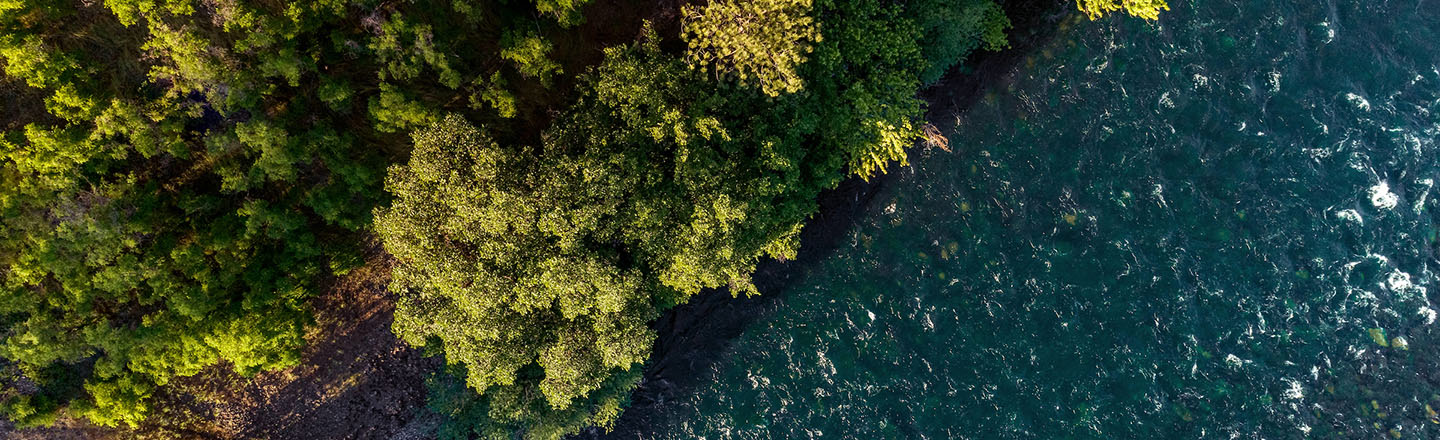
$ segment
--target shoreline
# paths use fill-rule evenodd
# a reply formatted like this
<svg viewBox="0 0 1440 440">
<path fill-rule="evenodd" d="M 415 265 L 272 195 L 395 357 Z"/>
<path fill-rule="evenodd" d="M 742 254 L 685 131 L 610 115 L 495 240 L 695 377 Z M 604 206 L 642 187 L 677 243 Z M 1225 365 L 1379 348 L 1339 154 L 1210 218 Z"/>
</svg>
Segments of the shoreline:
<svg viewBox="0 0 1440 440">
<path fill-rule="evenodd" d="M 425 379 L 444 362 L 398 341 L 390 330 L 395 297 L 384 286 L 389 266 L 372 242 L 365 267 L 331 280 L 311 302 L 317 309 L 314 339 L 309 337 L 299 366 L 242 379 L 219 366 L 180 380 L 155 403 L 166 408 L 137 430 L 99 427 L 71 420 L 51 428 L 17 430 L 0 419 L 0 433 L 18 438 L 122 438 L 179 436 L 211 439 L 273 437 L 433 439 L 439 420 L 425 408 Z M 658 335 L 631 403 L 609 434 L 594 428 L 570 438 L 633 438 L 663 418 L 665 405 L 703 385 L 710 369 L 722 362 L 725 351 L 753 323 L 782 307 L 786 292 L 841 246 L 845 237 L 874 207 L 872 202 L 907 168 L 897 167 L 868 181 L 851 177 L 817 196 L 818 210 L 802 229 L 798 257 L 789 261 L 763 260 L 752 277 L 762 296 L 735 298 L 725 289 L 710 289 L 667 311 L 651 325 Z M 1071 0 L 999 0 L 1012 20 L 1011 48 L 998 52 L 978 52 L 918 94 L 927 106 L 925 118 L 946 134 L 954 128 L 956 117 L 992 90 L 1003 89 L 1026 58 L 1057 35 L 1059 22 L 1074 14 Z M 678 10 L 679 0 L 662 0 L 651 18 L 664 18 Z M 910 154 L 927 154 L 918 148 L 911 148 Z"/>
<path fill-rule="evenodd" d="M 595 428 L 571 437 L 575 439 L 606 439 L 637 438 L 644 428 L 655 425 L 668 401 L 693 391 L 708 370 L 720 362 L 726 349 L 756 320 L 778 310 L 788 288 L 804 277 L 823 259 L 840 247 L 840 241 L 872 207 L 872 202 L 899 174 L 898 168 L 867 181 L 851 176 L 835 188 L 821 193 L 818 198 L 819 210 L 802 228 L 798 257 L 791 261 L 763 260 L 752 277 L 762 294 L 754 297 L 733 297 L 727 289 L 706 290 L 686 303 L 666 311 L 652 326 L 658 335 L 642 380 L 632 395 L 631 405 L 624 410 L 614 429 L 607 433 Z M 1002 0 L 1007 16 L 1011 18 L 1013 31 L 1019 29 L 1028 33 L 1010 35 L 1010 48 L 997 52 L 977 52 L 933 84 L 922 89 L 919 96 L 927 105 L 925 119 L 945 133 L 954 129 L 956 117 L 980 100 L 986 91 L 1002 87 L 1011 82 L 1016 71 L 1034 50 L 1052 41 L 1058 32 L 1060 22 L 1075 13 L 1068 9 L 1071 0 Z M 919 147 L 912 147 L 910 154 L 919 153 Z"/>
</svg>

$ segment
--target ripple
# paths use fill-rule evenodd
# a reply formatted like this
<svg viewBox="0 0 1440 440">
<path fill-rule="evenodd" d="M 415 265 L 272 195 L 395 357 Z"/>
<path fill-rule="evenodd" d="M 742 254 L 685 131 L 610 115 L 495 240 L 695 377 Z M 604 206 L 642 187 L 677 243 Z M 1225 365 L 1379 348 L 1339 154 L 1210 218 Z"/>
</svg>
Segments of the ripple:
<svg viewBox="0 0 1440 440">
<path fill-rule="evenodd" d="M 1174 3 L 1160 25 L 1120 19 L 1083 22 L 1046 49 L 1053 55 L 1017 72 L 1010 89 L 965 112 L 950 139 L 965 152 L 917 155 L 843 245 L 785 294 L 783 304 L 735 340 L 707 386 L 661 408 L 662 416 L 641 438 L 814 438 L 1139 439 L 1440 438 L 1431 408 L 1440 408 L 1440 331 L 1430 293 L 1440 271 L 1440 213 L 1430 193 L 1440 172 L 1440 150 L 1434 147 L 1440 107 L 1440 10 L 1420 0 L 1307 2 L 1249 1 Z"/>
</svg>

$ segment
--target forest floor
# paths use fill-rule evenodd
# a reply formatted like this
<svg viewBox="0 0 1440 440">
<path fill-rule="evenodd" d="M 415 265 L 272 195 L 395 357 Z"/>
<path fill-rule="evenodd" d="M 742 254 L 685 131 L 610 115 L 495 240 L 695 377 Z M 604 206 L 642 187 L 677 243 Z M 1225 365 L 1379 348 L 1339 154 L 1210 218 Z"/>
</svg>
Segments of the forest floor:
<svg viewBox="0 0 1440 440">
<path fill-rule="evenodd" d="M 68 420 L 52 428 L 13 431 L 0 419 L 0 437 L 11 439 L 127 439 L 131 438 L 196 439 L 372 439 L 415 440 L 432 438 L 439 419 L 425 408 L 425 379 L 443 364 L 439 358 L 427 356 L 398 340 L 390 330 L 396 296 L 386 288 L 391 260 L 373 243 L 365 266 L 333 280 L 312 302 L 317 318 L 298 366 L 245 379 L 221 365 L 172 385 L 155 402 L 156 415 L 138 430 L 103 429 Z M 754 278 L 764 296 L 736 298 L 723 289 L 704 292 L 686 304 L 665 313 L 654 325 L 659 336 L 632 405 L 610 433 L 590 432 L 585 438 L 633 438 L 653 421 L 663 403 L 694 389 L 736 336 L 757 318 L 774 311 L 783 300 L 782 292 L 841 244 L 840 240 L 871 207 L 871 199 L 896 177 L 890 173 L 867 181 L 852 178 L 820 196 L 820 213 L 803 228 L 801 252 L 794 261 L 763 261 Z M 922 93 L 928 104 L 927 118 L 943 133 L 952 128 L 958 115 L 986 94 L 1003 90 L 1037 47 L 1051 40 L 1064 19 L 1075 15 L 1067 8 L 1072 0 L 1002 0 L 1014 26 L 1008 51 L 979 53 Z M 605 5 L 634 5 L 637 1 L 597 1 L 591 9 L 613 11 L 605 16 L 631 16 L 621 24 L 590 18 L 580 33 L 593 42 L 632 39 L 639 26 L 636 17 L 648 17 L 662 35 L 678 35 L 679 0 L 659 0 L 647 12 Z M 964 154 L 963 146 L 940 152 L 920 145 L 911 154 Z"/>
<path fill-rule="evenodd" d="M 386 288 L 391 261 L 375 244 L 365 266 L 335 280 L 323 294 L 312 301 L 317 322 L 298 366 L 285 370 L 262 373 L 246 380 L 223 368 L 215 368 L 178 384 L 156 407 L 166 412 L 156 419 L 155 430 L 221 439 L 423 439 L 433 428 L 435 420 L 415 416 L 430 414 L 425 410 L 425 376 L 442 365 L 439 358 L 423 356 L 420 351 L 401 342 L 390 331 L 396 296 Z"/>
</svg>

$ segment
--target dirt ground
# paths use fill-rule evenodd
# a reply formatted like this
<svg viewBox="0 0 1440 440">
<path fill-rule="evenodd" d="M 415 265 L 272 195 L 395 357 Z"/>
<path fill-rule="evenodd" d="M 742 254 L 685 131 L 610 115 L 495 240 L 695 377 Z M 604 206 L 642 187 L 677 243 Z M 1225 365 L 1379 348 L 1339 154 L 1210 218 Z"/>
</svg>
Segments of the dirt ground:
<svg viewBox="0 0 1440 440">
<path fill-rule="evenodd" d="M 429 358 L 395 338 L 390 329 L 396 298 L 385 288 L 391 261 L 374 245 L 367 265 L 332 281 L 321 296 L 313 299 L 316 321 L 299 365 L 283 370 L 262 373 L 248 379 L 235 374 L 225 365 L 218 365 L 166 387 L 153 406 L 156 411 L 145 424 L 135 431 L 99 428 L 74 421 L 64 421 L 55 427 L 17 431 L 0 424 L 0 439 L 71 439 L 418 439 L 431 438 L 436 422 L 425 409 L 425 377 L 440 366 L 439 358 Z"/>
<path fill-rule="evenodd" d="M 439 358 L 428 358 L 397 339 L 391 331 L 395 297 L 385 287 L 391 262 L 376 248 L 368 265 L 340 278 L 314 302 L 318 330 L 309 336 L 300 366 L 280 371 L 263 373 L 248 381 L 220 368 L 186 380 L 161 405 L 171 408 L 188 408 L 190 413 L 160 418 L 160 422 L 170 421 L 179 433 L 202 434 L 218 439 L 363 439 L 428 438 L 435 422 L 424 418 L 425 388 L 424 377 L 441 366 Z"/>
</svg>

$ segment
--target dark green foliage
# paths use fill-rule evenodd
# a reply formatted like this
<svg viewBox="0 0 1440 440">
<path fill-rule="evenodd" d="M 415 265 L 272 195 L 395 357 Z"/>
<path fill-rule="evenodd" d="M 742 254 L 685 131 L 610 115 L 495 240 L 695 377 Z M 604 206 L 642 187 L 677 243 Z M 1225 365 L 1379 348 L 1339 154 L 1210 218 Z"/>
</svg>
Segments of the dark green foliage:
<svg viewBox="0 0 1440 440">
<path fill-rule="evenodd" d="M 914 0 L 910 6 L 910 16 L 918 17 L 923 32 L 922 51 L 929 64 L 921 77 L 922 83 L 928 84 L 937 80 L 947 71 L 976 49 L 1001 50 L 1009 45 L 1004 32 L 1010 27 L 1010 22 L 999 5 L 990 0 Z"/>
<path fill-rule="evenodd" d="M 385 164 L 405 148 L 383 133 L 432 124 L 448 108 L 465 108 L 465 95 L 479 93 L 502 116 L 514 116 L 513 97 L 506 101 L 505 76 L 516 75 L 495 62 L 499 29 L 482 27 L 484 15 L 533 13 L 533 4 L 503 8 L 469 5 L 470 22 L 450 20 L 452 1 L 376 9 L 376 2 L 340 0 L 298 2 L 113 0 L 104 2 L 0 2 L 0 64 L 4 69 L 6 94 L 31 100 L 9 105 L 38 110 L 0 115 L 0 307 L 4 341 L 0 351 L 17 377 L 35 384 L 36 390 L 0 392 L 8 416 L 26 424 L 44 424 L 63 413 L 108 426 L 141 423 L 159 386 L 222 363 L 242 374 L 295 365 L 310 316 L 306 303 L 320 277 L 349 270 L 358 263 L 355 232 L 369 228 L 373 207 L 387 196 L 381 189 Z M 455 55 L 454 46 L 493 48 L 470 57 Z M 552 4 L 558 12 L 579 4 Z"/>
<path fill-rule="evenodd" d="M 568 409 L 555 409 L 542 399 L 526 399 L 521 388 L 497 389 L 478 397 L 465 383 L 463 369 L 451 367 L 445 373 L 438 373 L 426 380 L 429 393 L 427 407 L 443 419 L 436 437 L 443 440 L 466 440 L 472 438 L 503 440 L 514 438 L 516 433 L 524 433 L 524 437 L 536 439 L 558 439 L 594 426 L 608 426 L 630 402 L 630 394 L 642 371 L 638 368 L 612 375 L 585 399 L 572 403 Z M 533 368 L 521 373 L 528 375 L 536 373 Z"/>
</svg>

